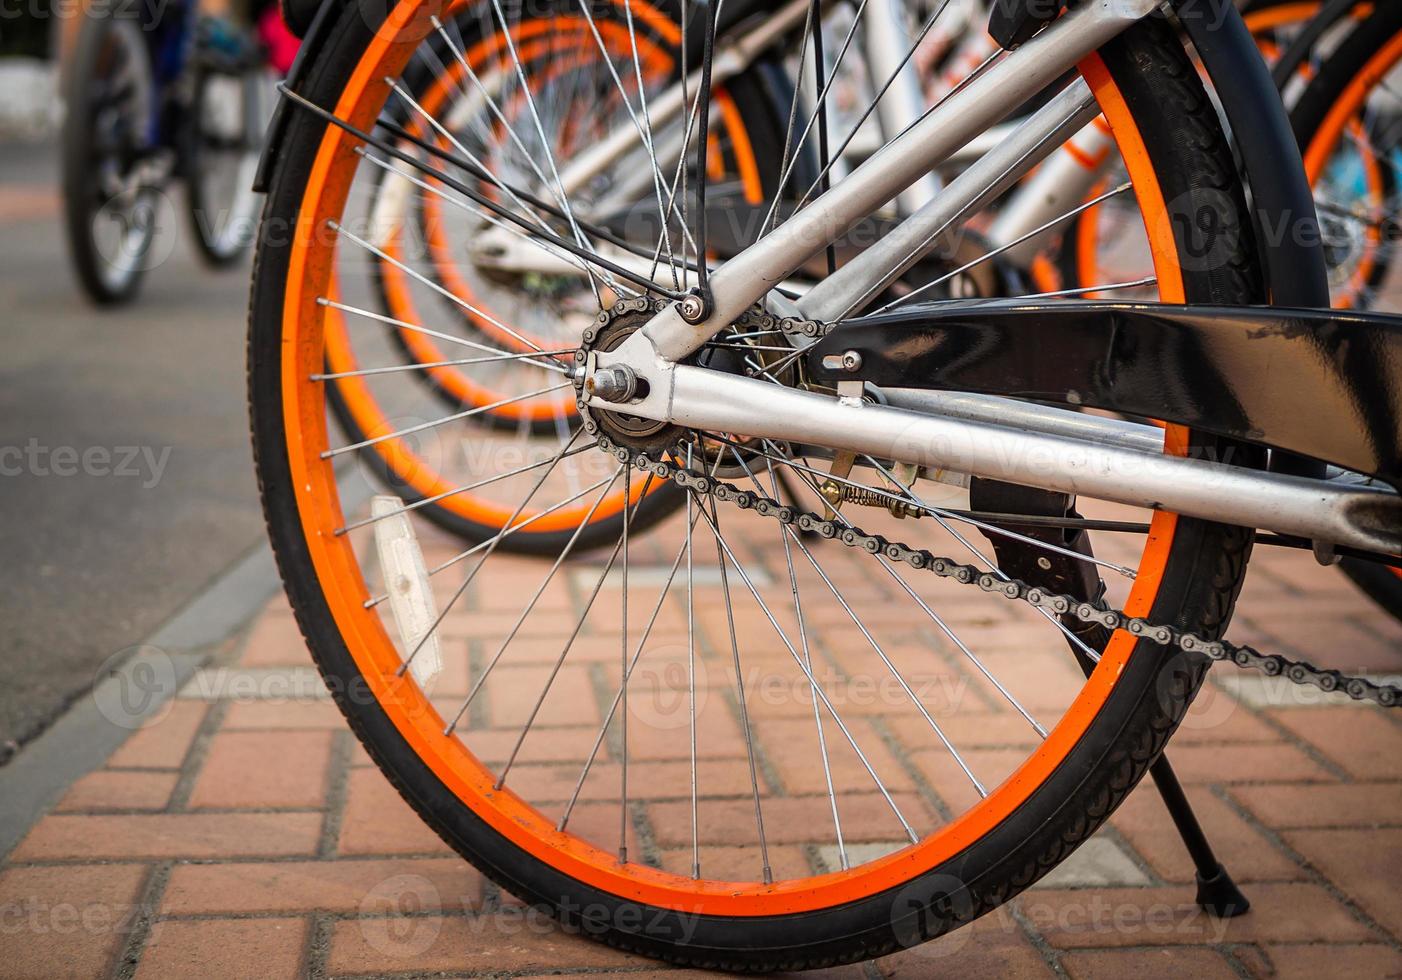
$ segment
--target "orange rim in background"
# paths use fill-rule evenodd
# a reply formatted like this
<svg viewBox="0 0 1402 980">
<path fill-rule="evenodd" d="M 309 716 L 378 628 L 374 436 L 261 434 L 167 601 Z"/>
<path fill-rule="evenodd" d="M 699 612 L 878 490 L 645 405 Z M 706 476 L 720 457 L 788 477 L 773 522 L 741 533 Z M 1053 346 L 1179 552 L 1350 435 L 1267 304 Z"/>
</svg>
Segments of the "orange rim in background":
<svg viewBox="0 0 1402 980">
<path fill-rule="evenodd" d="M 1319 182 L 1338 147 L 1351 137 L 1361 151 L 1368 141 L 1357 136 L 1361 133 L 1360 110 L 1378 85 L 1402 60 L 1402 34 L 1397 34 L 1374 55 L 1354 78 L 1331 108 L 1306 149 L 1304 159 L 1306 174 L 1312 187 Z M 1370 228 L 1368 235 L 1370 250 L 1357 271 L 1364 278 L 1352 277 L 1355 286 L 1365 284 L 1372 274 L 1381 237 L 1379 229 Z M 1362 154 L 1369 186 L 1380 198 L 1385 195 L 1385 187 L 1376 157 L 1370 152 Z M 1352 296 L 1342 298 L 1336 305 L 1346 308 L 1352 305 Z"/>
<path fill-rule="evenodd" d="M 421 497 L 435 497 L 457 488 L 459 482 L 446 478 L 432 462 L 400 440 L 392 438 L 372 447 L 400 482 Z M 717 90 L 717 102 L 746 199 L 755 204 L 763 200 L 757 160 L 737 106 L 727 92 Z M 359 430 L 369 436 L 394 430 L 393 423 L 363 378 L 337 380 L 337 391 Z M 497 390 L 454 367 L 438 367 L 424 372 L 451 397 L 467 407 L 494 404 L 510 397 L 512 393 Z M 548 421 L 578 417 L 573 394 L 568 391 L 500 406 L 492 412 L 511 421 Z M 393 318 L 409 323 L 422 324 L 408 276 L 391 262 L 379 263 L 385 301 Z M 503 526 L 515 509 L 468 493 L 446 496 L 433 505 L 460 517 L 491 527 Z M 324 336 L 329 372 L 351 371 L 359 368 L 342 315 L 330 309 L 331 323 Z M 538 510 L 525 509 L 517 522 L 533 521 L 522 534 L 570 531 L 589 514 L 590 502 L 582 501 L 535 520 Z M 453 359 L 430 335 L 401 328 L 396 331 L 410 356 L 419 363 L 434 363 Z M 450 269 L 453 279 L 444 286 L 490 315 L 449 260 L 441 234 L 436 244 L 431 233 L 428 242 L 441 271 Z M 420 103 L 434 115 L 464 72 L 456 61 Z M 679 40 L 678 29 L 648 4 L 629 0 L 633 17 L 653 26 L 667 40 Z M 660 71 L 671 72 L 670 54 L 639 36 L 639 53 Z M 505 49 L 500 33 L 475 45 L 465 56 L 478 72 L 479 60 Z M 607 496 L 591 520 L 597 524 L 621 514 L 625 498 L 621 489 Z M 387 256 L 403 262 L 403 223 L 377 244 Z M 521 27 L 523 37 L 533 37 L 550 26 L 529 21 Z M 635 481 L 630 501 L 642 499 L 644 482 Z M 442 219 L 437 210 L 425 224 L 432 231 Z M 427 194 L 423 204 L 438 208 L 438 198 Z M 521 347 L 519 341 L 502 334 L 513 348 Z M 605 24 L 600 27 L 607 40 L 612 35 Z M 655 483 L 649 493 L 661 491 L 663 485 Z M 592 50 L 598 49 L 590 34 L 588 42 Z M 475 317 L 476 326 L 491 325 Z"/>
</svg>

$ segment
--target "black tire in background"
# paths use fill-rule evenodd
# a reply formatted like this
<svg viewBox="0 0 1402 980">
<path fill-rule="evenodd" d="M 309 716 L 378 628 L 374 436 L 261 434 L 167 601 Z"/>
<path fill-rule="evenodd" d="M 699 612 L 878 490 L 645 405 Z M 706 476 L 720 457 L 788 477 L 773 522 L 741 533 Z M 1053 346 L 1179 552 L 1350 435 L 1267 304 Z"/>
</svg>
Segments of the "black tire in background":
<svg viewBox="0 0 1402 980">
<path fill-rule="evenodd" d="M 1301 95 L 1291 114 L 1291 123 L 1303 153 L 1308 150 L 1328 115 L 1347 89 L 1370 61 L 1402 32 L 1402 3 L 1379 4 L 1372 16 L 1358 26 L 1321 66 L 1319 72 Z M 1391 615 L 1402 620 L 1402 573 L 1388 567 L 1365 561 L 1345 558 L 1340 565 L 1341 570 L 1366 594 Z M 1397 261 L 1394 252 L 1389 263 L 1380 263 L 1369 279 L 1369 286 L 1380 286 Z"/>
<path fill-rule="evenodd" d="M 222 67 L 196 63 L 183 139 L 183 168 L 185 177 L 187 218 L 198 256 L 212 269 L 229 268 L 244 259 L 252 247 L 259 207 L 258 196 L 252 192 L 252 180 L 262 148 L 263 113 L 259 111 L 261 74 L 254 67 Z M 243 122 L 233 147 L 225 145 L 227 135 L 210 133 L 206 127 L 209 120 L 206 102 L 215 79 L 237 78 L 241 91 L 239 109 Z M 205 181 L 207 167 L 234 162 L 236 169 L 219 195 Z"/>
<path fill-rule="evenodd" d="M 94 224 L 107 205 L 97 175 L 101 159 L 108 154 L 124 155 L 121 149 L 103 144 L 112 134 L 111 128 L 98 119 L 112 97 L 107 85 L 113 72 L 121 67 L 133 73 L 133 85 L 144 86 L 148 99 L 156 98 L 145 40 L 137 22 L 97 2 L 86 13 L 63 77 L 65 112 L 60 136 L 62 197 L 66 237 L 77 278 L 85 294 L 97 305 L 114 305 L 130 301 L 139 290 L 145 271 L 145 258 L 155 231 L 156 195 L 143 191 L 132 212 L 139 223 L 115 258 L 112 248 L 94 240 Z M 111 107 L 111 112 L 123 111 L 121 103 Z M 131 98 L 140 103 L 139 92 Z"/>
</svg>

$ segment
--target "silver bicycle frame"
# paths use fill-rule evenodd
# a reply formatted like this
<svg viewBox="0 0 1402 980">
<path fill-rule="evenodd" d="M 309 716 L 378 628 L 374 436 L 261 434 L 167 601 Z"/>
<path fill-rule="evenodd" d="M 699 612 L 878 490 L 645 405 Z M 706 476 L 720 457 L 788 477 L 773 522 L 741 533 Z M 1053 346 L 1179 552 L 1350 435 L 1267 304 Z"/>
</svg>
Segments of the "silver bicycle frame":
<svg viewBox="0 0 1402 980">
<path fill-rule="evenodd" d="M 612 353 L 591 355 L 585 371 L 622 364 L 646 382 L 644 396 L 628 403 L 629 414 L 698 428 L 804 442 L 1203 518 L 1269 529 L 1314 540 L 1385 552 L 1402 550 L 1402 506 L 1392 491 L 1243 470 L 1207 461 L 1166 456 L 1103 441 L 864 404 L 858 396 L 839 399 L 680 364 L 845 230 L 884 205 L 951 154 L 1156 7 L 1156 0 L 1102 0 L 1075 10 L 994 65 L 813 202 L 710 275 L 712 310 L 705 321 L 690 324 L 671 306 Z M 869 288 L 876 275 L 909 260 L 911 243 L 938 240 L 931 231 L 968 208 L 973 180 L 961 188 L 957 179 L 917 212 L 911 225 L 873 245 L 860 257 Z M 995 177 L 1001 165 L 1028 158 L 1066 129 L 1085 122 L 1073 111 L 1082 94 L 1070 91 L 1018 127 L 981 174 Z M 828 288 L 833 309 L 852 301 L 848 285 Z M 591 405 L 617 407 L 594 396 Z"/>
</svg>

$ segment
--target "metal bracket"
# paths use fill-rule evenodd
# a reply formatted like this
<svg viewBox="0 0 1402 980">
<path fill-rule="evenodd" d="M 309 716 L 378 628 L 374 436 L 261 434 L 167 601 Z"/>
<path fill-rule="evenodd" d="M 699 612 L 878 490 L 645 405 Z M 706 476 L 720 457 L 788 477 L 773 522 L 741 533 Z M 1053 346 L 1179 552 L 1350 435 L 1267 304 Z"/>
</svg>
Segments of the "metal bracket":
<svg viewBox="0 0 1402 980">
<path fill-rule="evenodd" d="M 1378 314 L 1257 307 L 1213 307 L 1097 302 L 1010 303 L 912 305 L 889 314 L 843 323 L 806 355 L 813 379 L 824 384 L 852 380 L 853 374 L 832 368 L 847 351 L 862 358 L 857 377 L 879 386 L 973 392 L 1107 410 L 1169 422 L 1317 459 L 1402 487 L 1402 319 Z"/>
</svg>

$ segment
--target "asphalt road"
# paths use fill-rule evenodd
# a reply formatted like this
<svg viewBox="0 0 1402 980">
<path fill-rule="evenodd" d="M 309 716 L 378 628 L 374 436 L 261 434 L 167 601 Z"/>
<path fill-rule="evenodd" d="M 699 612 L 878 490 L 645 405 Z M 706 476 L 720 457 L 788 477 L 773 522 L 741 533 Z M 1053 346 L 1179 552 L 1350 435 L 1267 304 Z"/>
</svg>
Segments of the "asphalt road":
<svg viewBox="0 0 1402 980">
<path fill-rule="evenodd" d="M 243 359 L 248 267 L 214 274 L 203 269 L 183 240 L 176 241 L 167 261 L 152 271 L 136 304 L 114 312 L 94 310 L 79 294 L 69 271 L 59 219 L 53 149 L 0 143 L 0 505 L 0 760 L 44 728 L 69 702 L 86 694 L 103 662 L 143 640 L 263 537 L 247 438 Z"/>
</svg>

